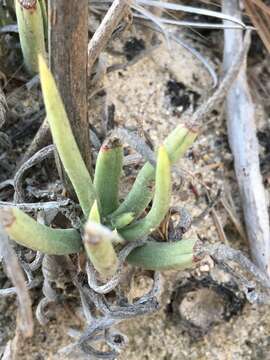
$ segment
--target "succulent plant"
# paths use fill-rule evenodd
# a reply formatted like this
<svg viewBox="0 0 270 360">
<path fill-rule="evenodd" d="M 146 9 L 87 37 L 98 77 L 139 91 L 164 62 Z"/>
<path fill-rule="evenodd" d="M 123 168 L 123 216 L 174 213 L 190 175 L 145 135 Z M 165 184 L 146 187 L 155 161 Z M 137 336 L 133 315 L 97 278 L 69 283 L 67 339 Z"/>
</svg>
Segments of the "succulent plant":
<svg viewBox="0 0 270 360">
<path fill-rule="evenodd" d="M 30 74 L 34 74 L 38 73 L 38 54 L 45 56 L 46 52 L 45 40 L 47 37 L 47 12 L 46 7 L 45 0 L 15 0 L 15 7 L 18 25 L 20 41 L 23 54 L 24 61 L 26 69 Z"/>
<path fill-rule="evenodd" d="M 40 224 L 17 208 L 0 210 L 0 219 L 8 235 L 19 244 L 47 254 L 64 255 L 81 252 L 84 248 L 91 262 L 100 275 L 105 277 L 112 276 L 117 270 L 118 261 L 116 248 L 127 242 L 142 239 L 147 239 L 152 232 L 157 229 L 168 212 L 170 207 L 171 189 L 171 167 L 185 152 L 194 141 L 197 135 L 196 130 L 190 129 L 185 125 L 178 125 L 166 139 L 157 152 L 156 166 L 147 162 L 139 172 L 133 187 L 124 201 L 120 203 L 119 196 L 119 185 L 122 171 L 123 155 L 123 145 L 120 140 L 112 136 L 105 140 L 98 154 L 95 169 L 94 179 L 92 180 L 80 153 L 72 132 L 62 100 L 53 77 L 47 66 L 45 59 L 39 55 L 39 66 L 42 91 L 48 119 L 54 143 L 66 172 L 73 186 L 82 210 L 82 218 L 83 228 L 81 233 L 75 229 L 56 229 Z M 185 268 L 193 265 L 195 239 L 172 242 L 147 241 L 144 245 L 132 251 L 126 260 L 132 264 L 154 270 Z M 147 210 L 152 199 L 151 210 Z"/>
</svg>

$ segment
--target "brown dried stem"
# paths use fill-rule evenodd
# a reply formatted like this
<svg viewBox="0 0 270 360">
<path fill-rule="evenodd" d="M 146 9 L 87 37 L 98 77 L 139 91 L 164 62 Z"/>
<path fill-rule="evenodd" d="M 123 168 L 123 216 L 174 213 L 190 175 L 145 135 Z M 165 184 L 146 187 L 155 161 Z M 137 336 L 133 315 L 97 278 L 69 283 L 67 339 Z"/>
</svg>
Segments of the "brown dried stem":
<svg viewBox="0 0 270 360">
<path fill-rule="evenodd" d="M 91 172 L 91 153 L 89 133 L 89 125 L 87 111 L 87 56 L 88 34 L 88 0 L 75 1 L 69 0 L 59 0 L 57 1 L 49 0 L 49 40 L 50 65 L 53 73 L 59 90 L 64 103 L 74 136 L 86 165 L 87 169 Z"/>
</svg>

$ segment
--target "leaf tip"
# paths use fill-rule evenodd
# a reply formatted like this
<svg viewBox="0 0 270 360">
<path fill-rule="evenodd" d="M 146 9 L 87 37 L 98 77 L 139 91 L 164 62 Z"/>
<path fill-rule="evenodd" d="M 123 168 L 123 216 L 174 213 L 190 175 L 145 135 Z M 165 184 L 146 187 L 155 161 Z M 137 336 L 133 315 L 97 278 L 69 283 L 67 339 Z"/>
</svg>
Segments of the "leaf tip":
<svg viewBox="0 0 270 360">
<path fill-rule="evenodd" d="M 4 209 L 0 209 L 0 222 L 4 228 L 6 228 L 11 227 L 14 222 L 16 219 L 14 215 L 13 210 L 12 208 L 2 208 Z"/>
<path fill-rule="evenodd" d="M 91 209 L 89 216 L 89 220 L 97 223 L 101 223 L 100 214 L 98 208 L 97 200 L 95 200 Z"/>
</svg>

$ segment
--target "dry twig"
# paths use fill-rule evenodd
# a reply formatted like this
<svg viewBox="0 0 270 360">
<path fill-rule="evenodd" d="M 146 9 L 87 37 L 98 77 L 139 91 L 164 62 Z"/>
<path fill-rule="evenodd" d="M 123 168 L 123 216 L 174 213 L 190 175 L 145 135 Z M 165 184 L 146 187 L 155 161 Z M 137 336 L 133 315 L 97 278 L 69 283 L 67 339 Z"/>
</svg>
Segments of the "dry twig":
<svg viewBox="0 0 270 360">
<path fill-rule="evenodd" d="M 270 53 L 270 29 L 269 25 L 270 17 L 270 6 L 266 4 L 261 0 L 247 0 L 244 2 L 246 10 L 258 32 L 263 42 L 269 53 Z"/>
<path fill-rule="evenodd" d="M 234 158 L 234 165 L 241 196 L 248 238 L 250 243 L 251 253 L 254 260 L 261 270 L 270 275 L 270 238 L 269 219 L 266 200 L 259 163 L 259 154 L 258 141 L 256 136 L 255 113 L 254 105 L 251 97 L 246 75 L 246 62 L 244 62 L 241 70 L 237 78 L 228 94 L 226 103 L 228 134 L 230 144 Z M 238 30 L 228 29 L 225 32 L 224 67 L 227 72 L 229 69 L 237 51 L 243 47 L 242 31 Z M 241 14 L 238 0 L 223 0 L 223 11 L 226 13 L 236 17 L 241 18 Z"/>
<path fill-rule="evenodd" d="M 21 161 L 20 162 L 19 166 L 23 165 L 24 163 L 43 147 L 48 145 L 51 140 L 51 135 L 49 125 L 47 120 L 45 119 L 39 129 L 31 143 L 29 147 L 25 153 Z"/>
<path fill-rule="evenodd" d="M 8 237 L 0 225 L 0 253 L 4 259 L 8 275 L 15 287 L 18 298 L 19 304 L 19 326 L 20 330 L 25 337 L 31 337 L 33 334 L 33 321 L 32 314 L 31 301 L 26 285 L 23 273 L 18 261 L 17 257 L 9 242 Z"/>
<path fill-rule="evenodd" d="M 227 94 L 239 72 L 243 63 L 245 59 L 250 46 L 251 34 L 250 30 L 247 30 L 243 43 L 243 46 L 239 49 L 238 47 L 234 52 L 234 54 L 237 54 L 230 63 L 230 67 L 227 73 L 224 77 L 219 86 L 212 96 L 207 99 L 195 112 L 192 116 L 190 123 L 190 126 L 201 127 L 204 119 L 225 100 Z"/>
<path fill-rule="evenodd" d="M 55 149 L 54 145 L 50 145 L 38 151 L 34 156 L 33 155 L 30 159 L 23 163 L 21 167 L 20 167 L 15 175 L 14 180 L 14 187 L 15 191 L 14 200 L 16 202 L 22 202 L 25 198 L 24 194 L 22 181 L 24 175 L 27 170 L 47 158 L 53 157 Z"/>
<path fill-rule="evenodd" d="M 1 128 L 5 121 L 5 118 L 7 107 L 6 99 L 4 94 L 0 86 L 0 128 Z"/>
<path fill-rule="evenodd" d="M 115 0 L 111 6 L 106 14 L 97 30 L 89 43 L 88 48 L 88 75 L 91 76 L 93 66 L 100 54 L 106 46 L 114 31 L 128 10 L 132 0 Z"/>
</svg>

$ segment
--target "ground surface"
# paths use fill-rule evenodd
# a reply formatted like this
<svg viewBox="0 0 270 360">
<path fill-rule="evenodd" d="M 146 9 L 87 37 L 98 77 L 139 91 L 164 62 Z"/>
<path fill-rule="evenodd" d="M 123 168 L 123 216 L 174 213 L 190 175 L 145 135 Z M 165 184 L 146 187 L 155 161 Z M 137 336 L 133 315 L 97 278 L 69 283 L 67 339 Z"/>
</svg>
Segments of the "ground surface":
<svg viewBox="0 0 270 360">
<path fill-rule="evenodd" d="M 201 64 L 187 52 L 175 44 L 169 49 L 163 44 L 132 66 L 110 73 L 99 86 L 104 87 L 107 94 L 106 103 L 115 105 L 115 121 L 118 126 L 138 127 L 148 134 L 155 145 L 159 144 L 176 124 L 181 123 L 183 111 L 192 112 L 196 106 L 206 98 L 211 91 L 211 79 Z M 129 345 L 119 359 L 146 360 L 207 359 L 211 360 L 240 359 L 270 359 L 270 328 L 269 307 L 245 304 L 241 311 L 227 321 L 223 321 L 211 328 L 208 333 L 198 338 L 189 333 L 175 314 L 168 310 L 171 294 L 167 290 L 175 285 L 179 274 L 165 274 L 165 294 L 164 307 L 154 315 L 129 321 L 120 325 L 120 329 L 129 336 Z M 205 197 L 205 185 L 214 199 L 218 189 L 222 189 L 224 198 L 236 212 L 237 219 L 241 222 L 240 200 L 233 172 L 233 164 L 227 141 L 223 109 L 219 108 L 217 112 L 213 113 L 195 145 L 177 165 L 183 174 L 182 180 L 175 176 L 173 204 L 184 206 L 194 218 L 199 215 L 207 205 Z M 52 309 L 53 319 L 45 329 L 37 324 L 34 339 L 20 342 L 18 359 L 63 359 L 68 358 L 56 352 L 73 341 L 66 334 L 68 328 L 81 329 L 82 324 L 78 301 L 72 298 L 66 305 L 60 305 Z M 210 242 L 224 241 L 218 230 L 218 224 L 224 228 L 226 240 L 232 247 L 247 249 L 247 245 L 240 235 L 223 205 L 219 202 L 215 208 L 216 212 L 208 214 L 187 233 L 186 237 L 196 234 Z M 258 121 L 258 128 L 260 132 L 262 168 L 266 185 L 269 192 L 269 167 L 266 160 L 269 130 L 269 110 L 262 101 L 258 101 L 261 88 L 255 85 L 253 94 L 257 105 Z M 0 321 L 1 327 L 0 344 L 2 348 L 15 329 L 15 303 L 5 299 L 0 302 Z M 114 48 L 123 52 L 123 43 L 134 38 L 144 41 L 145 46 L 149 49 L 149 37 L 139 30 L 126 33 L 120 42 L 116 40 Z M 210 44 L 221 42 L 222 36 L 217 33 L 217 40 L 209 39 L 209 46 L 200 45 L 200 51 L 214 63 L 218 64 L 218 46 L 213 52 Z M 258 72 L 257 81 L 264 76 L 264 70 L 257 67 L 257 61 L 255 57 L 250 68 L 251 79 Z M 123 57 L 106 55 L 108 64 L 128 61 Z M 91 98 L 91 102 L 101 106 L 105 99 L 100 93 Z M 69 359 L 84 359 L 82 354 L 70 354 Z M 130 185 L 130 178 L 123 180 L 123 190 Z M 95 113 L 97 121 L 102 115 L 101 111 Z M 35 300 L 40 296 L 35 291 Z M 1 181 L 6 178 L 2 172 Z M 29 96 L 31 102 L 38 103 Z M 13 160 L 10 154 L 9 163 Z"/>
</svg>

